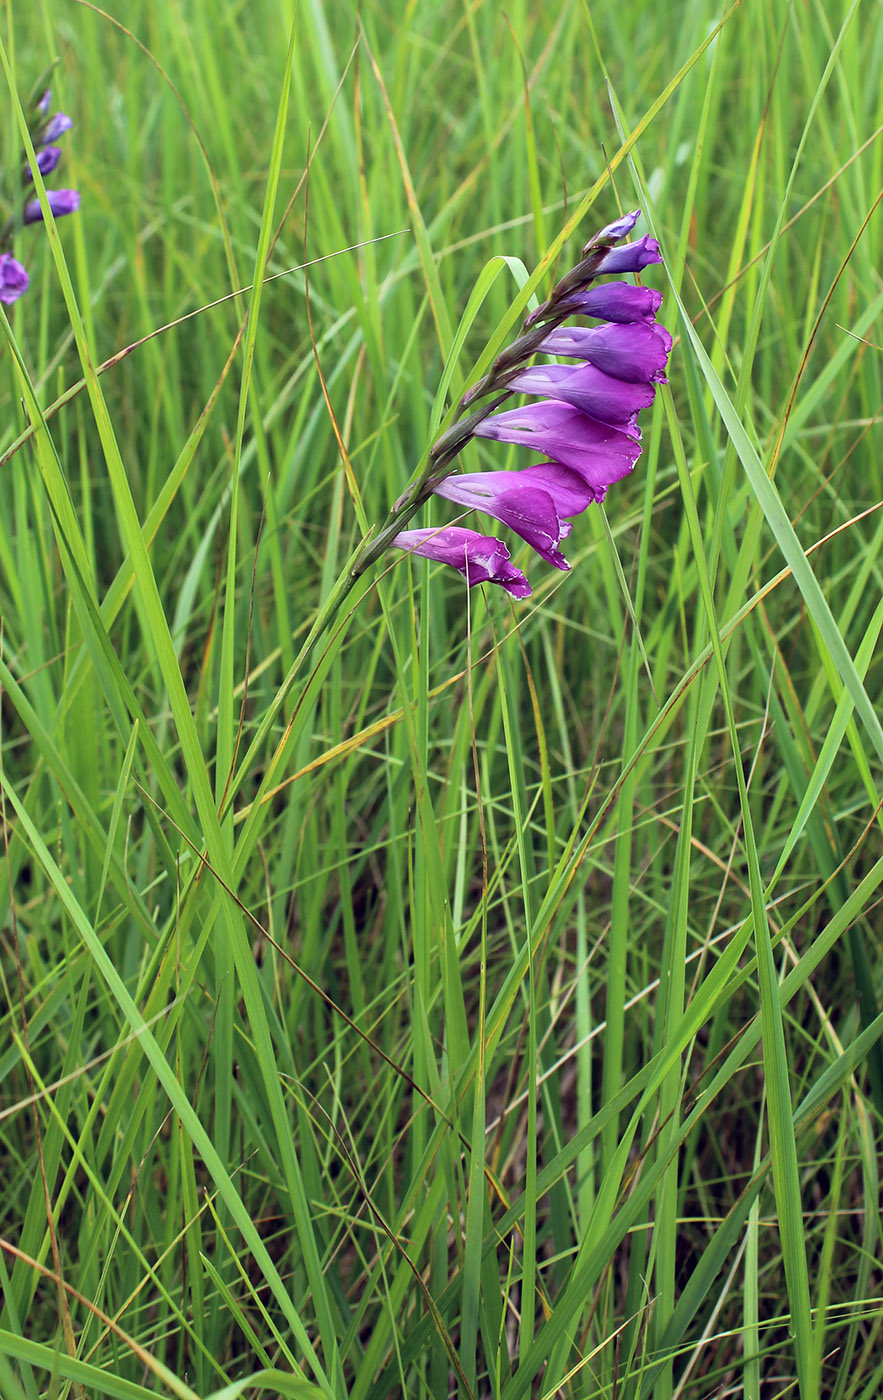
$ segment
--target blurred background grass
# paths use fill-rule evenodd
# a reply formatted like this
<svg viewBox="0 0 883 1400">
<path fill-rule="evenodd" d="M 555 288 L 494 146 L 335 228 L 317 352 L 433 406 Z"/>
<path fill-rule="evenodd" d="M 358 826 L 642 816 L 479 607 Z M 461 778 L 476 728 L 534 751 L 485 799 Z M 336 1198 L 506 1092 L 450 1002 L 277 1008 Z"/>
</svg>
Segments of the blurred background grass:
<svg viewBox="0 0 883 1400">
<path fill-rule="evenodd" d="M 879 1184 L 881 990 L 879 724 L 852 701 L 880 691 L 880 233 L 883 13 L 870 2 L 711 6 L 420 4 L 143 3 L 96 7 L 43 0 L 4 11 L 2 38 L 20 97 L 55 57 L 54 102 L 74 118 L 62 168 L 83 206 L 60 226 L 61 263 L 40 228 L 16 241 L 32 287 L 9 317 L 0 475 L 3 820 L 0 1392 L 14 1400 L 60 1394 L 335 1394 L 651 1396 L 877 1396 L 882 1381 Z M 471 290 L 493 256 L 536 265 L 597 181 L 598 193 L 555 264 L 560 275 L 595 228 L 640 203 L 663 246 L 666 321 L 678 340 L 635 474 L 573 528 L 566 576 L 514 549 L 536 592 L 515 608 L 415 559 L 359 586 L 305 665 L 297 653 L 367 521 L 382 520 L 427 446 L 433 400 Z M 507 272 L 492 285 L 452 372 L 452 402 L 518 290 Z M 522 466 L 523 456 L 471 443 L 463 468 Z M 21 143 L 10 98 L 5 188 L 15 189 Z M 92 367 L 175 321 L 102 374 Z M 270 244 L 260 301 L 246 290 Z M 800 582 L 799 539 L 821 591 Z M 845 689 L 838 631 L 856 665 Z M 783 537 L 775 497 L 797 534 Z M 87 389 L 49 411 L 85 375 Z"/>
</svg>

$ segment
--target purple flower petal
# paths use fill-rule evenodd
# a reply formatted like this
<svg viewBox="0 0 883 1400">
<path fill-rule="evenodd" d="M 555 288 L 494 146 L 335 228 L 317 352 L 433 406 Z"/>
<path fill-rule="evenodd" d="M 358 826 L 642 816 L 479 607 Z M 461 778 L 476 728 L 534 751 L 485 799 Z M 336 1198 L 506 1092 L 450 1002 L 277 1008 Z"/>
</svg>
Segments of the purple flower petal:
<svg viewBox="0 0 883 1400">
<path fill-rule="evenodd" d="M 652 404 L 656 391 L 650 384 L 629 382 L 608 375 L 591 364 L 576 367 L 560 365 L 535 365 L 515 376 L 508 386 L 523 393 L 538 395 L 568 403 L 597 420 L 635 429 L 639 411 Z"/>
<path fill-rule="evenodd" d="M 36 105 L 36 109 L 37 113 L 43 116 L 47 116 L 51 102 L 51 88 L 47 88 Z"/>
<path fill-rule="evenodd" d="M 73 122 L 71 118 L 62 112 L 58 112 L 51 117 L 39 138 L 39 144 L 44 145 L 56 140 L 73 126 Z"/>
<path fill-rule="evenodd" d="M 595 502 L 594 491 L 578 472 L 554 462 L 546 462 L 523 468 L 514 474 L 521 481 L 530 481 L 543 487 L 554 499 L 559 516 L 572 517 L 580 514 Z"/>
<path fill-rule="evenodd" d="M 40 149 L 37 153 L 37 167 L 44 178 L 56 169 L 61 157 L 61 149 L 57 146 L 51 145 Z M 33 174 L 30 166 L 27 166 L 27 178 L 33 183 Z"/>
<path fill-rule="evenodd" d="M 609 242 L 616 242 L 625 237 L 633 230 L 641 214 L 641 210 L 637 209 L 610 223 L 591 238 L 582 250 L 584 256 L 594 247 L 600 243 Z"/>
<path fill-rule="evenodd" d="M 52 214 L 56 219 L 75 211 L 80 206 L 80 196 L 78 191 L 74 190 L 47 190 L 47 198 Z M 32 200 L 25 206 L 23 218 L 25 224 L 29 224 L 42 221 L 44 216 L 39 200 Z"/>
<path fill-rule="evenodd" d="M 611 282 L 597 285 L 568 297 L 561 309 L 567 308 L 572 314 L 579 314 L 617 323 L 652 322 L 662 302 L 662 293 L 654 289 L 625 282 Z"/>
<path fill-rule="evenodd" d="M 559 569 L 569 570 L 570 566 L 558 547 L 560 541 L 569 535 L 572 526 L 562 517 L 579 513 L 592 503 L 594 497 L 591 488 L 575 473 L 564 468 L 544 473 L 542 468 L 448 476 L 434 488 L 436 494 L 471 509 L 479 510 L 511 528 L 536 550 L 538 554 Z"/>
<path fill-rule="evenodd" d="M 391 542 L 394 546 L 452 566 L 462 574 L 471 587 L 483 582 L 499 583 L 512 596 L 519 598 L 530 596 L 531 588 L 524 574 L 509 562 L 509 552 L 504 543 L 496 538 L 482 536 L 473 531 L 454 526 L 439 529 L 433 528 L 409 530 L 398 533 Z"/>
<path fill-rule="evenodd" d="M 634 242 L 611 249 L 598 264 L 595 275 L 630 273 L 639 272 L 649 264 L 662 262 L 662 258 L 657 240 L 647 234 Z"/>
<path fill-rule="evenodd" d="M 7 252 L 0 256 L 0 302 L 7 304 L 13 303 L 26 291 L 29 284 L 29 276 L 23 265 Z"/>
<path fill-rule="evenodd" d="M 603 500 L 607 487 L 630 472 L 641 451 L 640 441 L 619 429 L 593 419 L 566 403 L 553 401 L 543 401 L 506 412 L 488 416 L 474 430 L 476 435 L 526 446 L 577 472 L 591 489 L 596 501 Z"/>
<path fill-rule="evenodd" d="M 634 323 L 606 325 L 594 328 L 561 327 L 551 332 L 539 346 L 541 352 L 586 360 L 608 375 L 631 383 L 666 382 L 665 371 L 673 340 L 665 328 L 657 324 Z"/>
</svg>

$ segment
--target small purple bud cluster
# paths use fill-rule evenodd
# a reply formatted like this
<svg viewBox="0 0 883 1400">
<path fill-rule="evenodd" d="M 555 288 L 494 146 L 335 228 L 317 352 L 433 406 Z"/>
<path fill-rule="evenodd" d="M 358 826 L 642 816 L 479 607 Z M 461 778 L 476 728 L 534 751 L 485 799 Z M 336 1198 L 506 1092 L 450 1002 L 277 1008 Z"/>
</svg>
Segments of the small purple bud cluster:
<svg viewBox="0 0 883 1400">
<path fill-rule="evenodd" d="M 458 423 L 437 441 L 431 452 L 430 472 L 407 501 L 409 512 L 431 493 L 486 514 L 516 531 L 545 561 L 563 570 L 571 568 L 558 546 L 571 533 L 570 519 L 604 498 L 608 487 L 631 472 L 642 449 L 638 413 L 653 403 L 656 383 L 663 383 L 673 339 L 655 319 L 663 298 L 657 290 L 620 281 L 589 287 L 596 277 L 637 272 L 662 261 L 657 241 L 648 235 L 621 247 L 612 246 L 632 231 L 641 213 L 636 209 L 605 228 L 584 247 L 582 261 L 557 284 L 548 301 L 528 317 L 521 336 L 500 355 L 486 377 L 463 397 L 462 408 L 490 394 L 497 398 Z M 458 527 L 381 532 L 387 543 L 458 568 L 471 587 L 484 581 L 498 583 L 515 598 L 530 596 L 530 583 L 511 562 L 504 542 Z M 540 453 L 546 460 L 519 470 L 451 476 L 447 466 L 473 436 L 522 445 Z M 493 412 L 513 390 L 540 400 L 505 412 Z M 578 364 L 530 364 L 536 353 L 561 356 Z M 603 322 L 596 327 L 564 326 L 564 322 L 577 314 Z"/>
<path fill-rule="evenodd" d="M 55 171 L 61 159 L 61 148 L 54 143 L 73 126 L 72 120 L 64 113 L 58 112 L 49 117 L 51 90 L 47 89 L 34 107 L 30 127 L 31 136 L 36 153 L 36 166 L 44 179 Z M 10 218 L 0 233 L 0 245 L 8 249 L 0 254 L 0 302 L 11 305 L 27 290 L 29 279 L 26 269 L 8 250 L 18 221 Z M 47 202 L 54 217 L 59 218 L 76 210 L 81 202 L 78 191 L 71 189 L 46 190 Z M 25 225 L 41 222 L 45 216 L 38 198 L 26 200 L 20 221 Z M 22 180 L 26 192 L 34 185 L 33 168 L 25 164 Z"/>
</svg>

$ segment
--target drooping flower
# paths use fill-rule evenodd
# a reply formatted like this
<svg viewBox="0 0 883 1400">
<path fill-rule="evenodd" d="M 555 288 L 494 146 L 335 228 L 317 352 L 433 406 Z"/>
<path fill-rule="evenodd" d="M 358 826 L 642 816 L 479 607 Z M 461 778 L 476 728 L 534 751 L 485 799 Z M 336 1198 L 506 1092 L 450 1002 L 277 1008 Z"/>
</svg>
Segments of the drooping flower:
<svg viewBox="0 0 883 1400">
<path fill-rule="evenodd" d="M 521 599 L 531 595 L 531 587 L 523 573 L 510 563 L 509 551 L 503 542 L 495 538 L 483 536 L 471 530 L 455 526 L 408 530 L 398 533 L 390 542 L 393 546 L 454 567 L 463 575 L 470 587 L 485 582 L 498 583 L 513 596 Z"/>
<path fill-rule="evenodd" d="M 603 501 L 608 486 L 630 473 L 641 451 L 637 428 L 632 435 L 614 426 L 589 417 L 569 404 L 553 400 L 544 400 L 486 418 L 475 430 L 479 436 L 528 447 L 577 472 L 592 490 L 596 502 Z"/>
<path fill-rule="evenodd" d="M 570 534 L 572 526 L 565 517 L 579 514 L 594 501 L 594 492 L 577 473 L 553 462 L 519 470 L 449 476 L 436 486 L 435 494 L 471 509 L 478 509 L 512 529 L 534 548 L 540 556 L 559 569 L 569 570 L 570 565 L 557 546 Z"/>
<path fill-rule="evenodd" d="M 47 201 L 54 217 L 58 218 L 71 213 L 78 209 L 80 204 L 80 196 L 78 191 L 72 189 L 46 190 Z M 39 200 L 32 200 L 25 205 L 23 216 L 23 220 L 26 225 L 42 221 L 44 216 Z"/>
<path fill-rule="evenodd" d="M 13 303 L 26 291 L 29 284 L 29 277 L 25 268 L 10 253 L 3 253 L 0 257 L 0 302 L 7 304 Z"/>
</svg>

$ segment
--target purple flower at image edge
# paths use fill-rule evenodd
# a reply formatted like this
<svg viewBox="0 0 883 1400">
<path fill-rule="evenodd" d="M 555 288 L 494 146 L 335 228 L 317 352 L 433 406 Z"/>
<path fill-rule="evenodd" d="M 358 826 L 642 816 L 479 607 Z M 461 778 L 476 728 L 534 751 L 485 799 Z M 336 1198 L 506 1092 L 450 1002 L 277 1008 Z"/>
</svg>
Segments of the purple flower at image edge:
<svg viewBox="0 0 883 1400">
<path fill-rule="evenodd" d="M 80 202 L 79 191 L 67 189 L 51 190 L 46 191 L 50 209 L 54 217 L 58 218 L 73 212 L 79 208 Z M 26 225 L 42 221 L 44 216 L 39 200 L 33 200 L 25 205 L 23 220 Z"/>
<path fill-rule="evenodd" d="M 0 302 L 7 304 L 13 303 L 26 291 L 29 284 L 29 277 L 25 268 L 10 253 L 5 253 L 0 256 Z"/>
<path fill-rule="evenodd" d="M 509 552 L 504 543 L 496 538 L 483 536 L 471 530 L 455 526 L 430 528 L 401 531 L 391 542 L 393 546 L 454 567 L 464 576 L 471 588 L 485 581 L 499 584 L 514 597 L 523 598 L 531 595 L 531 587 L 523 573 L 510 563 Z"/>
</svg>

